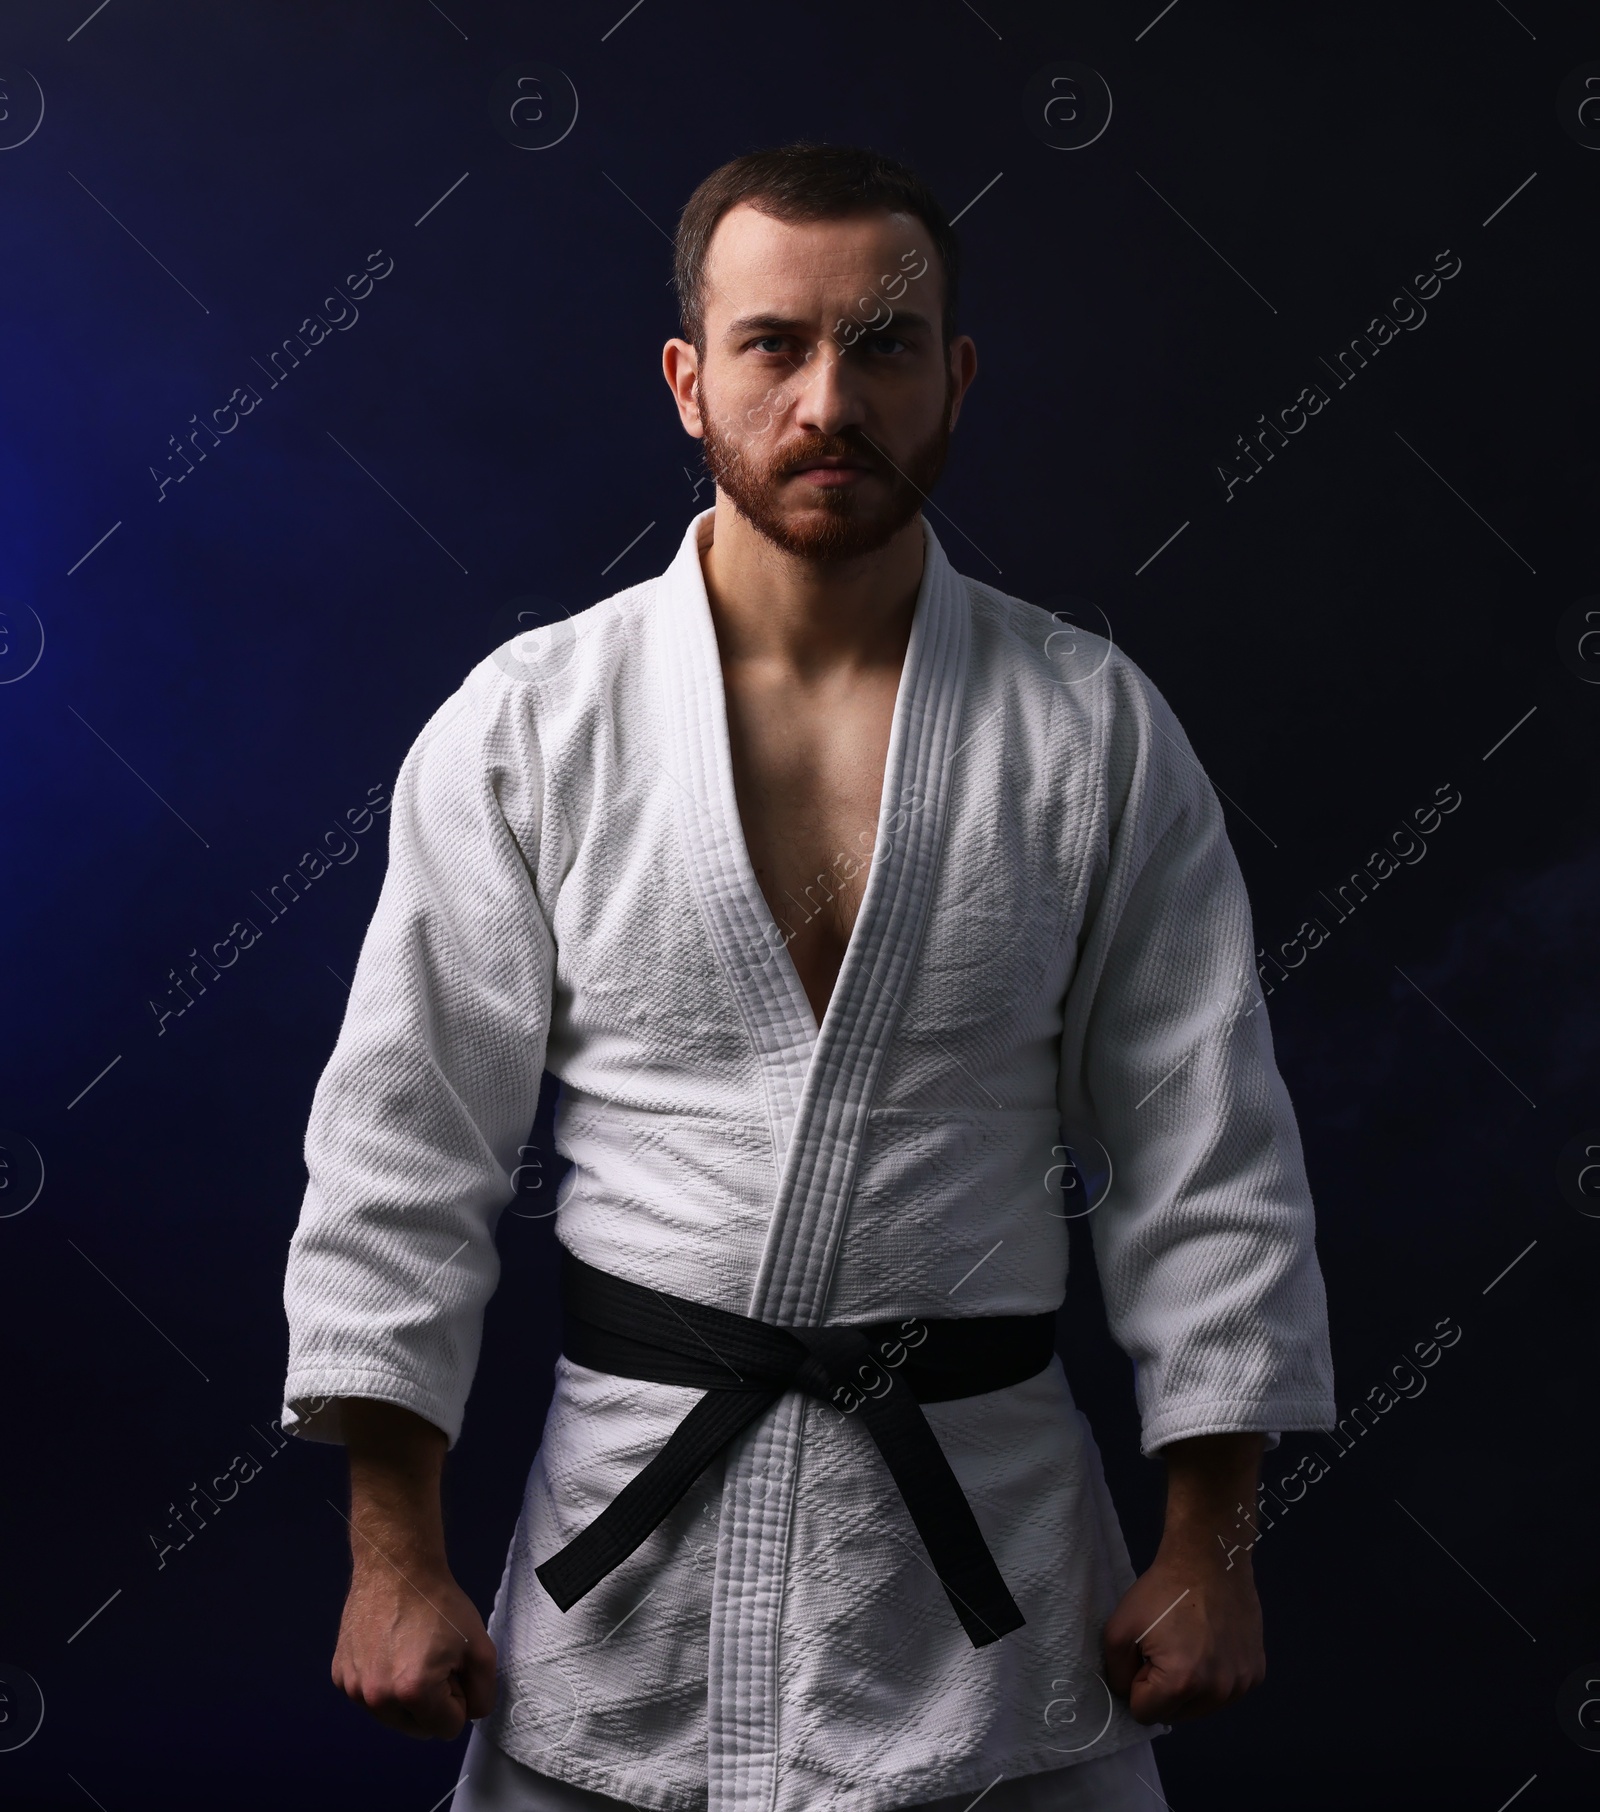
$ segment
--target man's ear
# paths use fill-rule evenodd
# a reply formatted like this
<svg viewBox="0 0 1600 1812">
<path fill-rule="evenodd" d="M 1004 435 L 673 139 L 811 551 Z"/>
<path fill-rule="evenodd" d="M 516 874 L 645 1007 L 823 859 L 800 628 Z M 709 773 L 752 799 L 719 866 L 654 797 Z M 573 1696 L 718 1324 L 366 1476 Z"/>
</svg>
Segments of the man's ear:
<svg viewBox="0 0 1600 1812">
<path fill-rule="evenodd" d="M 949 358 L 954 394 L 951 407 L 951 431 L 955 428 L 966 392 L 976 375 L 977 359 L 975 343 L 970 336 L 962 335 L 952 339 Z"/>
<path fill-rule="evenodd" d="M 672 392 L 685 432 L 695 438 L 704 438 L 699 403 L 698 358 L 693 345 L 679 338 L 671 338 L 665 344 L 663 350 L 663 374 Z"/>
</svg>

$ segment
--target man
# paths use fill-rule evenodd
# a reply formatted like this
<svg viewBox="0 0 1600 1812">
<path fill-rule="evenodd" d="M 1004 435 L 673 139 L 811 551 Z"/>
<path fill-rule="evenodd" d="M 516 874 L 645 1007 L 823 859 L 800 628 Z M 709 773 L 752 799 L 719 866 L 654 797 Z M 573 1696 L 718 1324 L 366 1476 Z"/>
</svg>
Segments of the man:
<svg viewBox="0 0 1600 1812">
<path fill-rule="evenodd" d="M 289 1259 L 286 1426 L 349 1446 L 354 1570 L 332 1675 L 383 1721 L 420 1736 L 471 1735 L 456 1808 L 940 1809 L 1149 1806 L 1160 1789 L 1149 1734 L 1230 1703 L 1264 1677 L 1261 1617 L 1240 1525 L 1253 1507 L 1259 1454 L 1286 1429 L 1334 1425 L 1325 1307 L 1300 1143 L 1254 979 L 1249 907 L 1214 793 L 1157 688 L 1111 644 L 955 572 L 921 512 L 977 366 L 973 340 L 955 333 L 958 246 L 936 199 L 906 168 L 864 150 L 801 144 L 734 159 L 698 188 L 677 229 L 684 336 L 664 348 L 666 382 L 717 483 L 666 572 L 483 660 L 417 737 L 395 784 L 388 872 L 305 1141 L 310 1183 Z M 488 1631 L 449 1573 L 438 1504 L 442 1455 L 458 1436 L 497 1266 L 493 1238 L 547 1066 L 560 1080 L 565 1353 Z M 1135 1580 L 1094 1442 L 1050 1345 L 1073 1215 L 1087 1213 L 1113 1334 L 1134 1360 L 1144 1448 L 1166 1460 L 1166 1528 L 1153 1564 Z M 1066 1151 L 1108 1179 L 1086 1205 Z"/>
</svg>

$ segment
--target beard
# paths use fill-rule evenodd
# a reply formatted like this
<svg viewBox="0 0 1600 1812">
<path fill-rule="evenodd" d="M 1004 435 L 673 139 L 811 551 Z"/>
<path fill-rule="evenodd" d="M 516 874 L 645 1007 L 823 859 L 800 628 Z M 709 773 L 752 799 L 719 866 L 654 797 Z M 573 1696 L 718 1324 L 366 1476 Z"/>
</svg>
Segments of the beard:
<svg viewBox="0 0 1600 1812">
<path fill-rule="evenodd" d="M 758 533 L 787 554 L 819 564 L 845 562 L 877 551 L 912 521 L 942 471 L 948 451 L 954 378 L 947 370 L 945 403 L 935 430 L 909 454 L 894 463 L 857 429 L 836 436 L 814 435 L 764 454 L 767 435 L 752 434 L 743 442 L 726 432 L 714 417 L 702 377 L 700 391 L 704 460 L 717 486 Z M 789 475 L 811 461 L 827 457 L 857 459 L 873 474 L 848 485 L 815 488 L 788 483 Z"/>
</svg>

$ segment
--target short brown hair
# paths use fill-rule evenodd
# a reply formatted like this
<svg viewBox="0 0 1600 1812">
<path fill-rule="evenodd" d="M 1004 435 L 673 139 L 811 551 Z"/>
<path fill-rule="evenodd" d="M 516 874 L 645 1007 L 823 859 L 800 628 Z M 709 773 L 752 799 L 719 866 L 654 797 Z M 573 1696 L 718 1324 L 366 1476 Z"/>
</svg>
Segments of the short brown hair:
<svg viewBox="0 0 1600 1812">
<path fill-rule="evenodd" d="M 787 223 L 839 218 L 871 208 L 907 213 L 923 221 L 938 252 L 944 276 L 942 331 L 946 350 L 955 332 L 960 258 L 958 239 L 937 197 L 909 167 L 868 148 L 798 140 L 787 145 L 746 153 L 718 167 L 698 185 L 680 215 L 674 245 L 674 273 L 684 337 L 705 357 L 705 261 L 715 227 L 725 213 L 740 202 Z"/>
</svg>

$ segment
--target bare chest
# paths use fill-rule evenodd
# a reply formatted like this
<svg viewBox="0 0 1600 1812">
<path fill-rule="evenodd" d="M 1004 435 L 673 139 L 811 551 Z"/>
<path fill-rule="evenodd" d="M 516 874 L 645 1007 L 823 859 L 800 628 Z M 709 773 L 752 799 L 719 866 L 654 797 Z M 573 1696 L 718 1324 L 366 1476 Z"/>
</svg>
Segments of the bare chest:
<svg viewBox="0 0 1600 1812">
<path fill-rule="evenodd" d="M 727 688 L 730 743 L 741 824 L 755 875 L 818 1021 L 826 1011 L 860 907 L 873 855 L 898 676 L 886 674 L 823 698 L 776 692 L 734 680 Z"/>
</svg>

